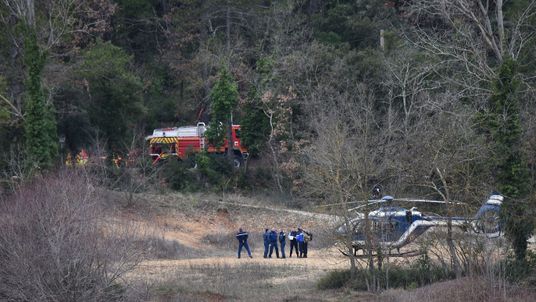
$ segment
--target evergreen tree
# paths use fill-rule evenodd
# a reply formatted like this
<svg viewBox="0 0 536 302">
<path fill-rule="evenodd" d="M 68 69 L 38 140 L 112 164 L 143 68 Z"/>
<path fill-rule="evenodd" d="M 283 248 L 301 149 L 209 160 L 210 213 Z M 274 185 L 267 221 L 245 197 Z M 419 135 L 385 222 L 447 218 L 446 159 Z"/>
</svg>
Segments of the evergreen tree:
<svg viewBox="0 0 536 302">
<path fill-rule="evenodd" d="M 131 69 L 132 56 L 127 55 L 125 51 L 109 42 L 98 42 L 84 53 L 84 61 L 76 72 L 83 79 L 81 83 L 86 83 L 84 88 L 87 99 L 84 103 L 90 122 L 94 125 L 100 136 L 106 140 L 109 153 L 122 153 L 126 151 L 132 131 L 145 117 L 146 109 L 143 104 L 143 84 L 139 78 Z"/>
<path fill-rule="evenodd" d="M 258 103 L 253 101 L 246 104 L 244 108 L 244 115 L 241 120 L 241 126 L 242 134 L 241 136 L 243 144 L 248 147 L 248 150 L 251 156 L 255 156 L 259 154 L 267 141 L 270 133 L 270 127 L 268 118 Z"/>
<path fill-rule="evenodd" d="M 232 133 L 232 113 L 237 104 L 239 95 L 237 84 L 227 68 L 222 68 L 219 79 L 211 90 L 210 98 L 212 102 L 211 105 L 211 124 L 209 129 L 207 130 L 206 135 L 211 143 L 217 146 L 222 146 L 224 142 L 225 132 L 227 132 L 228 148 L 229 152 L 228 153 L 229 157 L 233 156 L 232 152 L 233 148 L 231 137 Z"/>
<path fill-rule="evenodd" d="M 521 139 L 522 131 L 520 119 L 519 90 L 520 82 L 517 76 L 517 63 L 511 59 L 506 59 L 500 66 L 497 79 L 493 82 L 493 93 L 489 101 L 489 110 L 484 117 L 485 127 L 494 146 L 494 161 L 496 181 L 499 190 L 505 197 L 503 216 L 506 224 L 505 231 L 513 245 L 516 258 L 521 261 L 525 258 L 527 247 L 527 241 L 534 229 L 533 219 L 527 214 L 528 206 L 526 199 L 529 192 L 530 184 L 527 164 L 524 159 L 521 147 Z"/>
<path fill-rule="evenodd" d="M 52 167 L 58 154 L 58 147 L 57 126 L 51 103 L 47 104 L 41 85 L 41 74 L 44 67 L 46 55 L 39 48 L 36 34 L 34 30 L 26 28 L 24 33 L 25 37 L 24 44 L 24 63 L 27 70 L 25 108 L 24 130 L 25 136 L 26 165 L 30 170 L 37 169 L 48 169 Z"/>
</svg>

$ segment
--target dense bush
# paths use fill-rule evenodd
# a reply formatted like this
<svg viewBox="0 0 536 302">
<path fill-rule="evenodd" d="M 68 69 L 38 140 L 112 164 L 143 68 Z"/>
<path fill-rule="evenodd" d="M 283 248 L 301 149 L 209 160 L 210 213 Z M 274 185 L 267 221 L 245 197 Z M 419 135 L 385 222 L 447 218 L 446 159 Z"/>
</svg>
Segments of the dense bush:
<svg viewBox="0 0 536 302">
<path fill-rule="evenodd" d="M 532 251 L 528 251 L 525 260 L 519 260 L 512 255 L 510 255 L 505 259 L 497 264 L 495 268 L 495 273 L 500 277 L 502 276 L 508 281 L 517 283 L 525 281 L 526 282 L 531 283 L 532 287 L 536 285 L 536 253 Z"/>
<path fill-rule="evenodd" d="M 380 270 L 375 269 L 374 273 L 380 288 L 414 288 L 419 287 L 436 282 L 455 278 L 454 272 L 445 270 L 444 268 L 434 263 L 425 255 L 407 267 L 394 266 Z M 346 286 L 356 290 L 368 290 L 367 281 L 372 279 L 371 271 L 365 269 L 358 269 L 357 276 L 353 282 L 350 279 L 350 270 L 336 271 L 331 272 L 319 280 L 317 287 L 323 290 L 340 288 Z"/>
<path fill-rule="evenodd" d="M 350 270 L 339 270 L 330 272 L 319 280 L 317 284 L 317 288 L 322 290 L 342 288 L 344 286 L 349 282 L 351 277 Z"/>
<path fill-rule="evenodd" d="M 174 190 L 191 191 L 195 190 L 199 188 L 199 184 L 197 180 L 196 172 L 192 168 L 192 163 L 187 161 L 179 161 L 172 158 L 166 160 L 162 163 L 162 167 L 161 174 L 166 183 L 170 188 Z"/>
<path fill-rule="evenodd" d="M 202 189 L 227 190 L 232 190 L 238 188 L 247 188 L 247 183 L 244 179 L 243 171 L 234 168 L 232 163 L 223 155 L 216 155 L 204 153 L 198 153 L 193 158 L 182 161 L 169 158 L 162 163 L 162 177 L 170 188 L 174 190 L 187 191 L 194 191 Z"/>
</svg>

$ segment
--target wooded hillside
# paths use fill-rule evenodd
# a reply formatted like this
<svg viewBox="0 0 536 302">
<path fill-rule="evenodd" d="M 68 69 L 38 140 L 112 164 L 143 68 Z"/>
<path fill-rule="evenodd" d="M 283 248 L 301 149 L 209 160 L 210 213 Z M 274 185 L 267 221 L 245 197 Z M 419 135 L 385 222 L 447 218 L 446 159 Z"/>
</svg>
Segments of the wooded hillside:
<svg viewBox="0 0 536 302">
<path fill-rule="evenodd" d="M 6 180 L 59 166 L 69 153 L 75 155 L 83 148 L 95 153 L 126 157 L 134 149 L 144 150 L 143 138 L 155 128 L 221 121 L 229 116 L 242 127 L 243 142 L 249 146 L 253 161 L 264 163 L 241 171 L 233 187 L 261 188 L 322 203 L 367 199 L 373 186 L 379 184 L 392 194 L 411 194 L 478 203 L 491 191 L 497 190 L 506 196 L 508 233 L 513 240 L 517 257 L 524 257 L 526 242 L 534 227 L 536 164 L 536 39 L 536 3 L 530 0 L 413 0 L 288 0 L 280 1 L 258 0 L 0 0 L 0 168 Z M 217 105 L 214 90 L 219 80 L 237 89 L 233 102 Z M 214 175 L 202 169 L 203 177 L 212 181 Z M 231 112 L 214 114 L 228 105 Z"/>
</svg>

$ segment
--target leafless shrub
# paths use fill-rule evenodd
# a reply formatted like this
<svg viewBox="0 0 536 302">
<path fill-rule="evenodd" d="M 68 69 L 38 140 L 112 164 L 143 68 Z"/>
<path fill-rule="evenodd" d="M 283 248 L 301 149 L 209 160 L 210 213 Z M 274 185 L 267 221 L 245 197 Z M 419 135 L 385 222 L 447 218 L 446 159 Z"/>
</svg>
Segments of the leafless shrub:
<svg viewBox="0 0 536 302">
<path fill-rule="evenodd" d="M 132 228 L 126 225 L 109 227 L 101 206 L 102 195 L 92 185 L 90 180 L 80 171 L 62 171 L 54 175 L 37 177 L 34 181 L 23 186 L 8 199 L 0 201 L 0 296 L 0 300 L 15 301 L 114 301 L 121 300 L 125 289 L 120 280 L 124 273 L 134 268 L 141 256 L 134 247 L 132 239 Z"/>
<path fill-rule="evenodd" d="M 412 301 L 451 302 L 464 301 L 534 301 L 536 294 L 532 291 L 509 285 L 504 294 L 497 294 L 493 286 L 484 278 L 463 278 L 431 285 L 411 291 L 395 290 L 390 290 L 385 292 L 379 297 L 378 301 L 395 301 L 399 302 Z"/>
</svg>

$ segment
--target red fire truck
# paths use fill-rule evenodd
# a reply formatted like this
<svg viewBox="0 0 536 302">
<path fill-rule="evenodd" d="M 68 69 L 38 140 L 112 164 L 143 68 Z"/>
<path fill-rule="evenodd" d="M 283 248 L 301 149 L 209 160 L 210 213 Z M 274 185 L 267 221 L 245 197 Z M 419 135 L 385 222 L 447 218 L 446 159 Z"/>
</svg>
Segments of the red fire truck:
<svg viewBox="0 0 536 302">
<path fill-rule="evenodd" d="M 153 160 L 153 164 L 157 163 L 161 160 L 170 157 L 176 157 L 181 160 L 186 160 L 190 156 L 203 150 L 213 154 L 226 154 L 228 143 L 226 138 L 222 147 L 216 147 L 208 143 L 208 139 L 205 138 L 204 134 L 207 128 L 206 124 L 201 122 L 194 126 L 189 126 L 166 128 L 154 129 L 153 134 L 145 138 L 149 143 L 149 154 Z M 232 125 L 232 137 L 233 145 L 234 163 L 235 167 L 239 167 L 249 154 L 247 148 L 241 145 L 240 134 L 240 125 Z"/>
</svg>

